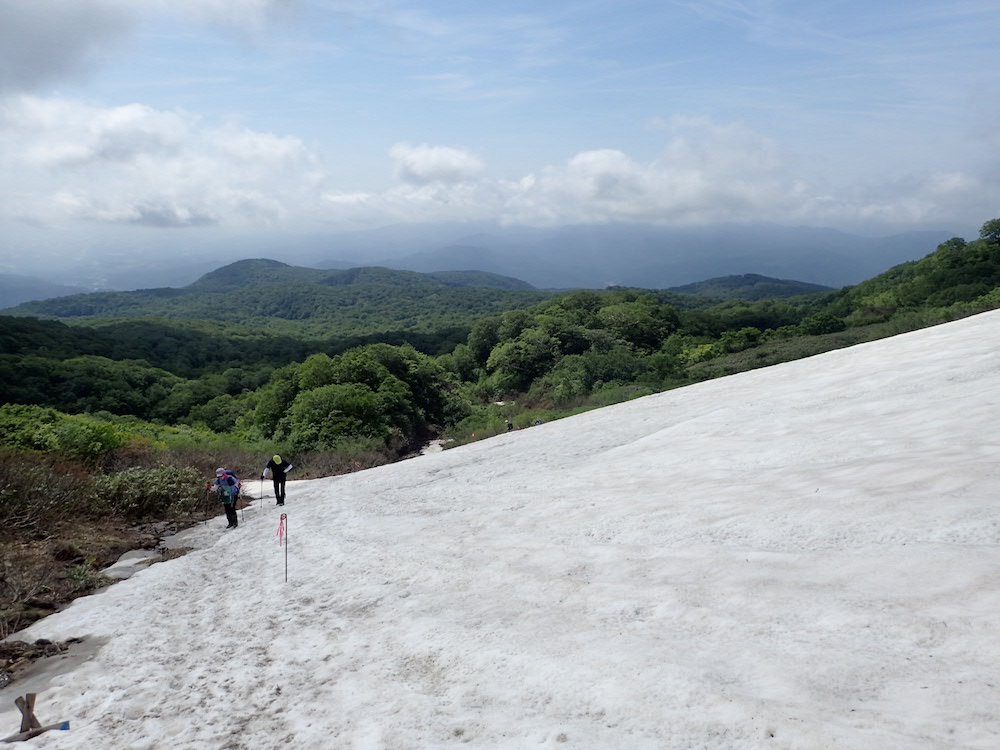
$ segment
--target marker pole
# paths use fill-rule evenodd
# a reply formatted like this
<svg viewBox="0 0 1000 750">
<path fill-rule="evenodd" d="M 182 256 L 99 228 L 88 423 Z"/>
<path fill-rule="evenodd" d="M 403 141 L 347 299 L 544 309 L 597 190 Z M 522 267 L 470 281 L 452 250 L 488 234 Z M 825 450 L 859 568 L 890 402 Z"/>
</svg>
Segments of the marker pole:
<svg viewBox="0 0 1000 750">
<path fill-rule="evenodd" d="M 279 546 L 284 546 L 285 552 L 285 583 L 288 579 L 288 553 L 287 530 L 287 514 L 283 512 L 280 516 L 278 533 L 279 541 Z"/>
</svg>

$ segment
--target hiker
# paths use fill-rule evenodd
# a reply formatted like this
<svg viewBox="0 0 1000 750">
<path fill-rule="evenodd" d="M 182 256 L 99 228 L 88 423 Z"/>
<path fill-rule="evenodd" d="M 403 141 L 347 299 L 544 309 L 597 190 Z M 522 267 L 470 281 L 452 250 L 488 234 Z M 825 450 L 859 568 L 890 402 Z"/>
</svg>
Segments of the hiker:
<svg viewBox="0 0 1000 750">
<path fill-rule="evenodd" d="M 264 470 L 261 475 L 262 481 L 268 474 L 272 478 L 277 506 L 283 506 L 285 503 L 285 490 L 286 474 L 295 467 L 290 463 L 282 459 L 280 455 L 274 454 L 266 465 Z"/>
<path fill-rule="evenodd" d="M 213 486 L 220 496 L 223 502 L 227 519 L 230 524 L 225 528 L 230 529 L 238 527 L 238 517 L 236 511 L 236 502 L 238 498 L 239 490 L 239 481 L 232 472 L 221 467 L 216 470 L 216 479 Z"/>
<path fill-rule="evenodd" d="M 508 432 L 512 430 L 513 430 L 514 426 L 509 419 L 505 419 L 506 424 L 506 428 Z"/>
</svg>

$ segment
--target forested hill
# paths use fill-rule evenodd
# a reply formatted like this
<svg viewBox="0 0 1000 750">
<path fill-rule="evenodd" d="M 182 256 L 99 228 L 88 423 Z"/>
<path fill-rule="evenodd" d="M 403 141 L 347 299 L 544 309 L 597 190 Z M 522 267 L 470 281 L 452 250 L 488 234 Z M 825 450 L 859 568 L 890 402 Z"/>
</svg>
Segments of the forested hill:
<svg viewBox="0 0 1000 750">
<path fill-rule="evenodd" d="M 204 291 L 249 287 L 265 284 L 296 282 L 318 284 L 330 286 L 379 285 L 408 288 L 415 287 L 430 289 L 443 286 L 454 287 L 475 287 L 520 290 L 534 290 L 533 286 L 521 280 L 492 273 L 476 271 L 448 271 L 425 273 L 397 270 L 381 267 L 361 267 L 343 270 L 324 270 L 294 266 L 270 259 L 248 259 L 235 262 L 210 272 L 184 289 Z"/>
<path fill-rule="evenodd" d="M 791 280 L 776 279 L 756 274 L 744 274 L 719 277 L 681 286 L 671 287 L 668 291 L 719 300 L 741 299 L 751 301 L 782 298 L 827 291 L 831 291 L 831 287 Z"/>
<path fill-rule="evenodd" d="M 397 331 L 430 333 L 468 325 L 471 318 L 528 306 L 552 295 L 516 279 L 472 271 L 423 274 L 375 267 L 344 270 L 322 270 L 297 267 L 264 258 L 236 262 L 211 272 L 186 287 L 83 294 L 25 303 L 4 312 L 10 315 L 82 321 L 137 319 L 207 320 L 245 327 L 259 333 L 322 337 L 338 335 L 353 336 Z"/>
<path fill-rule="evenodd" d="M 521 280 L 481 271 L 445 271 L 422 273 L 377 267 L 363 267 L 344 270 L 324 270 L 299 267 L 268 259 L 247 259 L 213 270 L 184 288 L 167 287 L 123 292 L 95 292 L 27 302 L 4 311 L 8 315 L 97 324 L 109 321 L 144 320 L 158 325 L 168 321 L 186 322 L 185 328 L 205 320 L 228 327 L 230 333 L 315 338 L 383 336 L 394 333 L 433 335 L 465 329 L 477 318 L 533 305 L 560 292 L 537 290 Z M 724 300 L 786 297 L 826 289 L 819 286 L 749 274 L 716 279 L 671 290 L 671 303 L 682 309 L 697 309 Z"/>
<path fill-rule="evenodd" d="M 561 293 L 450 286 L 418 274 L 398 276 L 382 269 L 358 269 L 352 283 L 324 284 L 323 279 L 350 280 L 353 274 L 318 275 L 319 280 L 259 281 L 278 274 L 302 272 L 256 260 L 228 268 L 193 288 L 153 290 L 145 296 L 117 295 L 149 306 L 179 304 L 188 316 L 195 309 L 203 318 L 149 319 L 75 318 L 77 324 L 0 315 L 0 407 L 8 406 L 7 444 L 37 451 L 70 444 L 106 451 L 101 425 L 66 415 L 95 415 L 91 420 L 158 420 L 227 435 L 234 441 L 268 441 L 281 451 L 341 451 L 350 456 L 369 451 L 396 458 L 431 435 L 449 431 L 456 440 L 505 430 L 505 417 L 523 426 L 567 412 L 814 354 L 949 320 L 1000 306 L 1000 219 L 987 222 L 975 241 L 952 238 L 920 260 L 902 264 L 853 287 L 777 299 L 707 301 L 677 292 L 619 288 Z M 763 280 L 745 277 L 708 283 L 708 290 L 752 288 Z M 92 310 L 116 295 L 86 295 Z M 222 322 L 226 315 L 245 323 L 256 314 L 257 328 Z M 282 336 L 266 330 L 281 323 L 297 334 Z M 268 317 L 298 309 L 301 319 Z M 441 327 L 446 319 L 461 320 L 461 326 Z"/>
<path fill-rule="evenodd" d="M 448 271 L 429 273 L 396 270 L 383 267 L 361 267 L 343 270 L 324 270 L 292 266 L 278 261 L 266 259 L 249 259 L 235 262 L 210 272 L 184 288 L 190 290 L 209 291 L 213 290 L 242 288 L 265 284 L 296 282 L 338 286 L 372 285 L 408 288 L 434 289 L 442 286 L 453 287 L 475 287 L 520 290 L 534 290 L 533 286 L 521 280 L 492 273 L 475 271 Z"/>
</svg>

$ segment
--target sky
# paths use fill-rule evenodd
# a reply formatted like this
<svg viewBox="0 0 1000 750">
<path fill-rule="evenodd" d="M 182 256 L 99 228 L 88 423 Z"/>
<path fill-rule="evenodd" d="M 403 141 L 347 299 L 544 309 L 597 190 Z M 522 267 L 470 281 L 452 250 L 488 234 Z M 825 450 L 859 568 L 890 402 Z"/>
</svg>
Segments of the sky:
<svg viewBox="0 0 1000 750">
<path fill-rule="evenodd" d="M 391 225 L 480 222 L 547 227 L 581 223 L 648 222 L 679 226 L 743 223 L 820 226 L 878 235 L 917 229 L 944 229 L 971 240 L 1000 204 L 1000 5 L 990 0 L 839 0 L 595 0 L 487 3 L 420 0 L 6 0 L 0 4 L 0 271 L 78 260 L 96 252 L 136 254 L 238 245 L 267 237 L 274 243 Z"/>
<path fill-rule="evenodd" d="M 2 725 L 19 726 L 13 696 L 37 691 L 36 714 L 43 724 L 69 720 L 70 728 L 31 740 L 39 750 L 255 748 L 374 750 L 393 748 L 575 748 L 579 750 L 817 750 L 987 750 L 1000 735 L 1000 531 L 997 496 L 1000 448 L 992 437 L 1000 412 L 1000 310 L 945 325 L 702 383 L 346 476 L 289 482 L 286 505 L 278 508 L 257 467 L 240 467 L 247 491 L 265 496 L 244 510 L 238 529 L 226 530 L 221 515 L 181 535 L 194 552 L 147 567 L 17 634 L 19 640 L 84 638 L 50 673 L 11 683 L 0 706 Z"/>
</svg>

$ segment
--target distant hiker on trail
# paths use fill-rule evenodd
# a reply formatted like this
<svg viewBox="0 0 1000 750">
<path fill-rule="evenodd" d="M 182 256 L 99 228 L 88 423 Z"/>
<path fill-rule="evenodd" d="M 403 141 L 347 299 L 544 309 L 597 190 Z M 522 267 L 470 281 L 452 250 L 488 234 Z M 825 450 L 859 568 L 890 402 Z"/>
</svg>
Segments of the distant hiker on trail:
<svg viewBox="0 0 1000 750">
<path fill-rule="evenodd" d="M 226 516 L 229 523 L 227 529 L 236 528 L 238 524 L 238 517 L 236 511 L 236 503 L 239 493 L 240 483 L 233 473 L 221 467 L 216 470 L 216 479 L 213 486 L 220 496 L 224 505 Z"/>
<path fill-rule="evenodd" d="M 512 430 L 514 426 L 508 418 L 506 421 L 505 419 L 506 425 L 506 427 L 508 432 Z"/>
<path fill-rule="evenodd" d="M 267 463 L 261 477 L 263 480 L 268 474 L 272 478 L 277 506 L 283 506 L 285 503 L 285 485 L 287 472 L 294 468 L 292 464 L 282 459 L 280 455 L 275 454 Z"/>
</svg>

